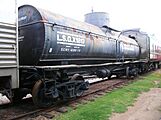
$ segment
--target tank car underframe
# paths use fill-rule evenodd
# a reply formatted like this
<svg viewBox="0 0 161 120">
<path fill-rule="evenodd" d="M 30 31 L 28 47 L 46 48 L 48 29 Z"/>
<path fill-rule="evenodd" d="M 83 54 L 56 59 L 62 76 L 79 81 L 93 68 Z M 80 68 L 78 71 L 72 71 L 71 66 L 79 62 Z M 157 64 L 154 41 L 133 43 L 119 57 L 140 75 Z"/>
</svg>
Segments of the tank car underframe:
<svg viewBox="0 0 161 120">
<path fill-rule="evenodd" d="M 81 96 L 86 89 L 88 89 L 89 84 L 85 81 L 86 76 L 94 75 L 100 78 L 106 78 L 110 79 L 113 74 L 117 77 L 125 76 L 130 77 L 134 77 L 141 73 L 144 73 L 150 70 L 154 70 L 160 67 L 160 61 L 154 61 L 140 60 L 138 61 L 114 62 L 114 63 L 93 64 L 83 65 L 68 65 L 46 66 L 20 66 L 19 70 L 20 72 L 20 87 L 15 89 L 12 89 L 12 87 L 6 87 L 2 84 L 1 87 L 0 93 L 7 96 L 12 102 L 16 102 L 20 100 L 24 97 L 29 93 L 33 95 L 33 99 L 34 103 L 38 106 L 43 107 L 47 106 L 56 101 L 60 99 L 64 99 L 65 100 L 70 98 L 74 98 L 78 96 Z"/>
<path fill-rule="evenodd" d="M 44 107 L 48 106 L 52 104 L 56 101 L 60 99 L 66 100 L 72 98 L 78 97 L 82 95 L 84 91 L 88 89 L 89 83 L 85 80 L 83 76 L 86 75 L 95 75 L 100 78 L 103 78 L 108 77 L 108 79 L 110 79 L 112 75 L 116 75 L 118 77 L 125 76 L 129 77 L 136 76 L 142 71 L 143 72 L 142 66 L 143 68 L 145 67 L 141 65 L 146 62 L 136 61 L 128 61 L 124 62 L 119 62 L 109 63 L 99 64 L 79 65 L 69 65 L 49 66 L 20 66 L 20 87 L 19 91 L 28 89 L 28 92 L 24 92 L 25 94 L 28 93 L 32 93 L 33 100 L 36 105 L 40 107 Z"/>
<path fill-rule="evenodd" d="M 27 88 L 29 89 L 29 93 L 32 93 L 33 101 L 37 106 L 41 107 L 45 107 L 50 105 L 55 101 L 58 99 L 61 99 L 66 100 L 72 98 L 78 97 L 82 95 L 84 91 L 88 89 L 88 82 L 85 82 L 84 78 L 80 75 L 75 73 L 76 74 L 68 75 L 67 73 L 67 69 L 52 69 L 48 67 L 33 67 L 29 66 L 27 67 L 21 67 L 20 70 L 20 75 L 21 81 L 20 86 L 23 88 Z"/>
</svg>

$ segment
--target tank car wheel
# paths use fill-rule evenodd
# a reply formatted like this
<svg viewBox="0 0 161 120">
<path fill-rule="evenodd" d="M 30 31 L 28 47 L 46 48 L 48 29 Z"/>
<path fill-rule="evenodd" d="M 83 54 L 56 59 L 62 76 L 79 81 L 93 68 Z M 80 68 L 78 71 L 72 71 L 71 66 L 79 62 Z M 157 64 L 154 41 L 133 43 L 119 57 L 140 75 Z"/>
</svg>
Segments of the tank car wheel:
<svg viewBox="0 0 161 120">
<path fill-rule="evenodd" d="M 51 105 L 52 103 L 52 99 L 46 98 L 44 92 L 44 85 L 42 81 L 43 80 L 38 80 L 35 84 L 32 91 L 32 98 L 35 105 L 39 107 L 47 107 Z"/>
<path fill-rule="evenodd" d="M 118 78 L 121 78 L 122 75 L 121 74 L 117 74 L 116 77 L 116 78 L 120 79 Z"/>
<path fill-rule="evenodd" d="M 81 75 L 77 74 L 74 74 L 71 79 L 72 80 L 79 80 L 84 81 L 84 79 Z M 77 89 L 76 94 L 77 97 L 83 96 L 82 95 L 84 92 L 84 90 Z"/>
<path fill-rule="evenodd" d="M 129 80 L 130 76 L 130 68 L 128 67 L 126 67 L 126 76 Z"/>
<path fill-rule="evenodd" d="M 155 63 L 155 70 L 159 68 L 159 63 Z"/>
<path fill-rule="evenodd" d="M 138 77 L 139 73 L 138 67 L 137 69 L 136 67 L 133 71 L 133 73 L 134 77 Z"/>
<path fill-rule="evenodd" d="M 111 80 L 112 76 L 112 75 L 111 73 L 108 77 L 108 80 Z"/>
</svg>

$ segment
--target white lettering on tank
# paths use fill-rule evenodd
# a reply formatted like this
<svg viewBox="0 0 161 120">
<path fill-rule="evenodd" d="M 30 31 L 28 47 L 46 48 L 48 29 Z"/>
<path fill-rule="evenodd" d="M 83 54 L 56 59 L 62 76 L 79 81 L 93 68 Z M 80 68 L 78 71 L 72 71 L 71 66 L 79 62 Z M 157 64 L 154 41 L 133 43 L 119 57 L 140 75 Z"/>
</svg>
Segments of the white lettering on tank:
<svg viewBox="0 0 161 120">
<path fill-rule="evenodd" d="M 58 31 L 57 34 L 57 44 L 61 44 L 68 45 L 78 46 L 85 47 L 85 37 L 83 36 L 81 36 L 73 34 L 62 32 Z"/>
<path fill-rule="evenodd" d="M 49 51 L 50 54 L 52 52 L 52 48 L 50 48 Z"/>
</svg>

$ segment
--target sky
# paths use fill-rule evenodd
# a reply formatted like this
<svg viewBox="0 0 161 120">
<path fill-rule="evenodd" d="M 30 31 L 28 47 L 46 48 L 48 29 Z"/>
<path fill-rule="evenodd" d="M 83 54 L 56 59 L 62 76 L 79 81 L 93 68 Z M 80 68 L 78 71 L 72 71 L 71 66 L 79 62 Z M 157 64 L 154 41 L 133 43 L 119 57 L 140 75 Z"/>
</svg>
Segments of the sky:
<svg viewBox="0 0 161 120">
<path fill-rule="evenodd" d="M 160 0 L 17 0 L 18 6 L 26 4 L 28 4 L 41 8 L 48 10 L 54 13 L 60 14 L 67 17 L 78 20 L 79 21 L 84 21 L 84 16 L 86 13 L 90 13 L 93 7 L 94 12 L 106 12 L 109 14 L 110 20 L 110 27 L 120 30 L 135 28 L 141 28 L 142 31 L 155 35 L 157 39 L 161 40 L 161 34 L 160 30 L 161 24 L 161 15 L 159 12 L 161 11 Z"/>
<path fill-rule="evenodd" d="M 9 0 L 11 1 L 7 0 L 0 0 L 1 1 L 0 8 L 0 21 L 2 22 L 11 23 L 15 23 L 15 19 L 13 18 L 16 18 L 15 9 L 15 0 Z M 10 4 L 9 8 L 6 9 L 7 6 L 8 8 L 8 2 L 10 2 Z"/>
</svg>

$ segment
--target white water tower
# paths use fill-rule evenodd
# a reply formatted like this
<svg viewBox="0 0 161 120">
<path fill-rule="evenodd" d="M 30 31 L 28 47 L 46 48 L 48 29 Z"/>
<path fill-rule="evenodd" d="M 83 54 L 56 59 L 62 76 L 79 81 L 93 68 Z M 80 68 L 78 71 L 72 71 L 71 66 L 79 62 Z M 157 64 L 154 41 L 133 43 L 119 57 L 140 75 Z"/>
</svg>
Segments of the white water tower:
<svg viewBox="0 0 161 120">
<path fill-rule="evenodd" d="M 110 22 L 109 18 L 109 14 L 105 12 L 93 12 L 93 9 L 92 12 L 87 14 L 85 14 L 85 22 L 90 23 L 88 24 L 92 24 L 99 27 L 105 26 L 109 26 L 109 22 Z"/>
</svg>

